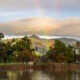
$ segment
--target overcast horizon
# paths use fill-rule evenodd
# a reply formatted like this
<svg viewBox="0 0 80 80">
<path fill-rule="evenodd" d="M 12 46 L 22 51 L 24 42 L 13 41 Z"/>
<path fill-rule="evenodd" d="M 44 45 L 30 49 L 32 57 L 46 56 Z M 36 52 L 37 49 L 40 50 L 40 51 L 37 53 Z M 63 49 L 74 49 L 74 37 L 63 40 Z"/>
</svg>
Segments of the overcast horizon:
<svg viewBox="0 0 80 80">
<path fill-rule="evenodd" d="M 60 39 L 60 38 L 73 39 L 79 41 L 80 41 L 80 37 L 76 37 L 66 36 L 55 36 L 43 35 L 34 35 L 42 39 Z M 3 37 L 2 40 L 11 39 L 18 38 L 22 38 L 26 36 L 27 36 L 29 37 L 33 35 L 5 35 L 4 39 Z"/>
</svg>

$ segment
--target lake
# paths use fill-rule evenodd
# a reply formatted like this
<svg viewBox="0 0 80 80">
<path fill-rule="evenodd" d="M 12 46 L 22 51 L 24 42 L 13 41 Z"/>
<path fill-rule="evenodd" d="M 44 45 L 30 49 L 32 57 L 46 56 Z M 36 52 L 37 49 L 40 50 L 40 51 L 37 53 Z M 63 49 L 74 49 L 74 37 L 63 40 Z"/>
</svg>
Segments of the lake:
<svg viewBox="0 0 80 80">
<path fill-rule="evenodd" d="M 57 72 L 53 71 L 42 70 L 38 70 L 28 69 L 30 70 L 22 71 L 7 71 L 1 70 L 0 73 L 0 80 L 80 80 L 80 71 L 79 70 L 77 71 L 55 71 Z"/>
</svg>

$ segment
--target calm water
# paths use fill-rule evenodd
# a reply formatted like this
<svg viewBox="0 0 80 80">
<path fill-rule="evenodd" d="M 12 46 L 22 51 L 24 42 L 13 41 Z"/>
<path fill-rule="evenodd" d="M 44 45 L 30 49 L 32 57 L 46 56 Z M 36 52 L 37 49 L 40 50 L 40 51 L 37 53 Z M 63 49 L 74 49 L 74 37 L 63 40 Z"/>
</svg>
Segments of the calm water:
<svg viewBox="0 0 80 80">
<path fill-rule="evenodd" d="M 67 71 L 61 72 L 49 71 L 35 70 L 37 71 L 33 70 L 29 70 L 25 71 L 0 71 L 0 80 L 80 80 L 80 72 L 79 71 L 73 72 L 75 71 Z"/>
</svg>

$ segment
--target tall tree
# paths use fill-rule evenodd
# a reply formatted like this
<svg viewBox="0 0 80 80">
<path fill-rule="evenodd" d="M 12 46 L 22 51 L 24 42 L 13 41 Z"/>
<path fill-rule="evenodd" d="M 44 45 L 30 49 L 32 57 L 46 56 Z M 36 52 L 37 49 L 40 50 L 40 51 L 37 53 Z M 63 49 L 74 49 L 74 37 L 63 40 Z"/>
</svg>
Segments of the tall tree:
<svg viewBox="0 0 80 80">
<path fill-rule="evenodd" d="M 65 57 L 66 55 L 67 63 L 73 63 L 74 61 L 74 51 L 72 46 L 68 46 L 67 48 L 66 46 L 66 49 L 64 53 Z"/>
<path fill-rule="evenodd" d="M 4 38 L 4 34 L 2 33 L 0 33 L 0 41 L 2 37 L 3 38 Z"/>
<path fill-rule="evenodd" d="M 26 62 L 27 63 L 29 61 L 35 61 L 36 59 L 36 58 L 35 54 L 32 54 L 27 48 L 26 50 L 22 50 L 18 58 L 22 61 L 24 62 L 22 63 Z"/>
<path fill-rule="evenodd" d="M 58 61 L 56 59 L 56 58 L 58 54 L 57 50 L 54 49 L 56 48 L 51 47 L 50 48 L 47 53 L 46 56 L 47 58 L 54 62 Z"/>
<path fill-rule="evenodd" d="M 4 36 L 3 33 L 0 33 L 0 63 L 2 61 L 2 57 L 3 51 L 2 53 L 3 47 L 4 44 L 2 44 L 1 39 L 5 37 Z"/>
<path fill-rule="evenodd" d="M 61 61 L 69 63 L 74 62 L 74 54 L 73 47 L 71 46 L 66 46 L 65 44 L 58 40 L 55 40 L 55 44 L 53 45 L 54 47 L 49 49 L 49 52 L 48 50 L 47 54 L 50 60 L 54 61 L 55 62 L 63 62 Z"/>
<path fill-rule="evenodd" d="M 16 51 L 17 50 L 19 52 L 23 51 L 21 50 L 26 50 L 27 49 L 32 52 L 33 51 L 35 50 L 31 47 L 32 45 L 31 40 L 29 38 L 25 37 L 21 39 L 22 40 L 17 41 L 15 45 L 13 45 L 13 49 Z"/>
<path fill-rule="evenodd" d="M 31 43 L 31 40 L 27 36 L 16 42 L 16 44 L 13 45 L 13 50 L 16 51 L 19 53 L 18 58 L 19 58 L 18 60 L 21 58 L 23 62 L 25 61 L 27 62 L 29 60 L 29 58 L 31 58 L 32 55 L 34 55 L 34 48 L 32 48 L 32 43 Z M 19 58 L 19 57 L 21 57 Z M 30 57 L 29 56 L 30 56 Z M 29 58 L 28 58 L 29 57 Z"/>
<path fill-rule="evenodd" d="M 59 40 L 55 40 L 55 42 L 54 46 L 55 50 L 59 53 L 61 53 L 65 52 L 66 49 L 66 45 L 62 42 Z"/>
</svg>

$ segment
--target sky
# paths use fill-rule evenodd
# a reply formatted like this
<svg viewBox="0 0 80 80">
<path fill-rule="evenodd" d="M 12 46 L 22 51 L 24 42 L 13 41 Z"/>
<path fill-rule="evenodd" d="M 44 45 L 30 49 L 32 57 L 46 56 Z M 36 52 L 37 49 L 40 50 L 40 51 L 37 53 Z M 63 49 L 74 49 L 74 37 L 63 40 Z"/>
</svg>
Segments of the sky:
<svg viewBox="0 0 80 80">
<path fill-rule="evenodd" d="M 39 16 L 42 17 L 47 17 L 54 18 L 58 20 L 61 19 L 65 19 L 69 17 L 80 17 L 80 0 L 0 0 L 0 21 L 3 21 L 1 22 L 6 21 L 14 20 L 24 18 Z"/>
<path fill-rule="evenodd" d="M 28 34 L 29 35 L 33 34 L 38 35 L 43 35 L 60 36 L 71 36 L 72 38 L 72 36 L 76 37 L 74 36 L 80 37 L 80 0 L 0 0 L 0 32 L 4 33 L 6 35 L 24 35 Z"/>
</svg>

